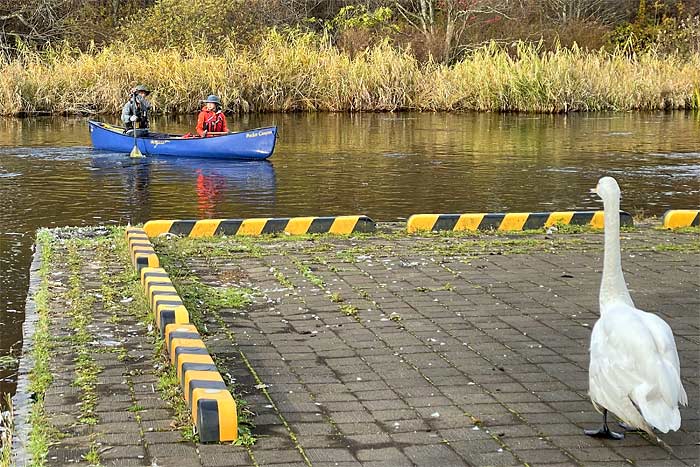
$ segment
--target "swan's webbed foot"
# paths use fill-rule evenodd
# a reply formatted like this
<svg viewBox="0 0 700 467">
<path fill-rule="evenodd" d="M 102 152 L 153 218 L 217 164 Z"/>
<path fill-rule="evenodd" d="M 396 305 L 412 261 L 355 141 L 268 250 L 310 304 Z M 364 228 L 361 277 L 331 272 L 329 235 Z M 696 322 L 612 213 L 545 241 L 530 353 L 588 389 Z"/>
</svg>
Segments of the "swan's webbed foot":
<svg viewBox="0 0 700 467">
<path fill-rule="evenodd" d="M 584 434 L 593 437 L 603 438 L 615 440 L 620 440 L 624 439 L 624 434 L 612 431 L 608 427 L 606 423 L 602 427 L 597 430 L 584 430 Z"/>
<path fill-rule="evenodd" d="M 592 437 L 596 437 L 609 439 L 616 440 L 621 440 L 624 438 L 624 434 L 611 431 L 608 426 L 607 421 L 607 415 L 608 411 L 604 409 L 603 414 L 603 425 L 597 430 L 584 430 L 584 434 Z"/>
</svg>

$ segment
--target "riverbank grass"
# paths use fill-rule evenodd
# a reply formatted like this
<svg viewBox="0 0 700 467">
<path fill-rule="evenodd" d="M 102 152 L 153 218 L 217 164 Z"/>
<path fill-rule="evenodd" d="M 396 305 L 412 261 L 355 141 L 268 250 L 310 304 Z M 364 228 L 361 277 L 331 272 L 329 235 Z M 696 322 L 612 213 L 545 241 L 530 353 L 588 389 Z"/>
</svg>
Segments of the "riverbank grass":
<svg viewBox="0 0 700 467">
<path fill-rule="evenodd" d="M 58 114 L 118 113 L 129 89 L 138 81 L 154 89 L 151 99 L 158 113 L 186 113 L 198 111 L 201 97 L 216 91 L 232 112 L 349 111 L 488 111 L 553 113 L 577 111 L 691 109 L 700 107 L 700 53 L 687 58 L 650 52 L 631 56 L 622 52 L 588 51 L 577 48 L 562 48 L 546 52 L 536 45 L 521 43 L 513 54 L 495 43 L 476 49 L 463 60 L 451 65 L 418 61 L 410 52 L 382 42 L 352 57 L 312 35 L 285 36 L 271 31 L 257 47 L 242 48 L 224 44 L 217 54 L 195 49 L 185 52 L 175 50 L 141 51 L 120 44 L 83 53 L 64 48 L 42 53 L 25 52 L 17 58 L 0 60 L 0 115 L 15 115 L 42 112 Z"/>
</svg>

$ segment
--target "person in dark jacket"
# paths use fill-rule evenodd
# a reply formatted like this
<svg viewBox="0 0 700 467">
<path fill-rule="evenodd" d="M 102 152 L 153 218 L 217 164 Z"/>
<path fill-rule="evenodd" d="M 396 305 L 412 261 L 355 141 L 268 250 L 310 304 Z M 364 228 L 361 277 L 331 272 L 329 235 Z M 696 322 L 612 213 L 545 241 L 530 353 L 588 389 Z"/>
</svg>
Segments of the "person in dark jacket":
<svg viewBox="0 0 700 467">
<path fill-rule="evenodd" d="M 149 123 L 149 113 L 151 109 L 151 104 L 146 98 L 151 92 L 145 85 L 139 85 L 131 90 L 131 96 L 128 102 L 124 104 L 122 111 L 121 118 L 124 125 L 126 133 L 131 133 L 135 127 L 140 130 L 139 133 L 148 133 Z"/>
<path fill-rule="evenodd" d="M 200 137 L 207 137 L 225 134 L 227 134 L 229 130 L 228 130 L 226 118 L 221 109 L 222 107 L 220 99 L 215 95 L 209 95 L 206 100 L 203 101 L 204 105 L 198 116 L 198 118 L 196 130 Z"/>
</svg>

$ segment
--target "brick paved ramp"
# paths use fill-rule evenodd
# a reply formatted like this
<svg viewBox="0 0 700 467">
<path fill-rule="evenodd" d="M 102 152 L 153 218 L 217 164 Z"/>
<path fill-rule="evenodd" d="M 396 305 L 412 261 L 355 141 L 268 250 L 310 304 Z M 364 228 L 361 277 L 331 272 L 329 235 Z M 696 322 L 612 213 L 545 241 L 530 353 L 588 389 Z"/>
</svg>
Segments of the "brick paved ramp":
<svg viewBox="0 0 700 467">
<path fill-rule="evenodd" d="M 234 253 L 232 257 L 220 258 L 203 249 L 205 257 L 192 257 L 188 263 L 204 283 L 250 285 L 260 291 L 255 304 L 243 312 L 225 309 L 206 344 L 212 351 L 230 357 L 230 371 L 249 383 L 240 355 L 244 355 L 261 380 L 268 386 L 266 395 L 258 390 L 247 398 L 256 412 L 258 442 L 251 452 L 255 462 L 262 464 L 365 465 L 606 465 L 672 466 L 697 465 L 700 454 L 698 425 L 700 261 L 697 236 L 648 231 L 623 235 L 624 270 L 637 306 L 658 311 L 674 330 L 691 407 L 682 410 L 682 431 L 661 436 L 674 449 L 671 454 L 636 433 L 617 443 L 584 437 L 581 429 L 598 425 L 600 421 L 587 396 L 588 345 L 591 328 L 597 318 L 597 294 L 602 264 L 602 234 L 562 236 L 549 240 L 515 237 L 511 244 L 504 238 L 441 237 L 357 240 L 324 238 L 315 241 L 273 242 L 258 249 L 258 254 Z M 244 456 L 235 458 L 242 465 L 254 462 Z M 685 245 L 685 251 L 676 251 L 668 245 Z M 235 346 L 225 332 L 236 334 Z"/>
<path fill-rule="evenodd" d="M 535 465 L 668 466 L 697 465 L 700 454 L 698 364 L 700 345 L 700 243 L 697 235 L 640 230 L 623 234 L 623 263 L 633 297 L 640 308 L 658 311 L 674 330 L 691 407 L 682 410 L 682 430 L 661 437 L 673 450 L 672 454 L 640 435 L 632 433 L 618 443 L 584 437 L 581 429 L 598 425 L 600 418 L 586 397 L 589 335 L 597 316 L 597 291 L 600 279 L 602 235 L 466 236 L 337 238 L 246 240 L 232 238 L 200 241 L 160 239 L 154 241 L 159 258 L 167 265 L 181 260 L 203 283 L 217 287 L 244 286 L 255 288 L 254 303 L 244 309 L 226 309 L 204 316 L 200 331 L 222 374 L 234 377 L 255 416 L 257 443 L 251 448 L 229 445 L 197 445 L 183 440 L 173 423 L 174 415 L 157 390 L 153 344 L 142 322 L 127 313 L 128 300 L 119 294 L 107 301 L 102 282 L 123 273 L 125 268 L 108 249 L 95 263 L 86 262 L 79 272 L 81 289 L 96 300 L 89 325 L 95 361 L 101 368 L 94 385 L 96 424 L 86 425 L 82 403 L 91 401 L 74 385 L 76 350 L 68 337 L 74 325 L 65 314 L 71 305 L 59 295 L 70 285 L 65 270 L 52 271 L 52 333 L 57 341 L 51 364 L 54 380 L 46 395 L 47 415 L 63 435 L 49 450 L 48 465 L 85 465 L 88 446 L 98 447 L 102 465 L 219 466 L 257 465 L 372 466 L 484 466 Z M 64 268 L 65 251 L 56 247 L 57 268 Z M 80 255 L 88 260 L 94 255 L 89 246 L 78 246 Z M 171 275 L 176 284 L 183 270 Z"/>
</svg>

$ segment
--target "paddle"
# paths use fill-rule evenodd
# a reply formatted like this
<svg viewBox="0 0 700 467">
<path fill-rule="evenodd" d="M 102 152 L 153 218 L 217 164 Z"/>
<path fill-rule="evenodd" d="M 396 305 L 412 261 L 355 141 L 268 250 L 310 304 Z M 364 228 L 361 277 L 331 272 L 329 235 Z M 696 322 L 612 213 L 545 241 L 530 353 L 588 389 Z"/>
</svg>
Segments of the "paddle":
<svg viewBox="0 0 700 467">
<path fill-rule="evenodd" d="M 132 149 L 130 153 L 130 157 L 133 158 L 141 158 L 145 157 L 141 152 L 138 147 L 137 144 L 136 125 L 137 115 L 133 115 L 129 118 L 132 123 L 132 129 L 134 137 L 134 146 Z"/>
</svg>

